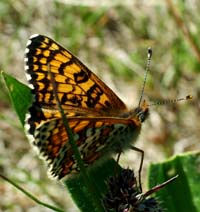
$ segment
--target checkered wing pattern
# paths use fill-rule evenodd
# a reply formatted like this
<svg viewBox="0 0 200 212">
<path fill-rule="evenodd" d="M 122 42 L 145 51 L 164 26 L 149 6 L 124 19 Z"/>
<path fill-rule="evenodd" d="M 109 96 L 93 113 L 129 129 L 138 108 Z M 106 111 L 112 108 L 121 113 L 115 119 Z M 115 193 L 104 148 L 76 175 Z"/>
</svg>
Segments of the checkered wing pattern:
<svg viewBox="0 0 200 212">
<path fill-rule="evenodd" d="M 138 135 L 141 127 L 141 122 L 136 116 L 134 112 L 129 113 L 125 105 L 115 94 L 110 88 L 106 85 L 80 61 L 68 51 L 51 39 L 45 36 L 39 35 L 32 35 L 28 41 L 25 56 L 25 68 L 28 80 L 34 96 L 34 100 L 27 116 L 26 123 L 26 128 L 30 137 L 42 156 L 47 160 L 48 164 L 51 168 L 52 175 L 60 179 L 66 175 L 78 170 L 71 147 L 68 140 L 68 136 L 65 130 L 54 93 L 56 92 L 60 103 L 68 119 L 69 125 L 73 132 L 82 158 L 87 166 L 100 158 L 114 152 L 120 152 L 125 146 L 129 146 L 132 139 Z M 50 71 L 55 82 L 55 87 L 53 86 L 50 73 Z"/>
</svg>

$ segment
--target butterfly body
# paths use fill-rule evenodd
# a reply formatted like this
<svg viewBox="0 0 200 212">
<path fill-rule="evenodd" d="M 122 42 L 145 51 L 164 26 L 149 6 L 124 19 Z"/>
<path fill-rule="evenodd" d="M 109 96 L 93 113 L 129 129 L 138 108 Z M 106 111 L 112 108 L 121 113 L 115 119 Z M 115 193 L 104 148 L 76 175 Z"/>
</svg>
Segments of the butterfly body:
<svg viewBox="0 0 200 212">
<path fill-rule="evenodd" d="M 35 100 L 29 110 L 26 121 L 26 127 L 27 131 L 31 136 L 32 142 L 37 148 L 42 156 L 47 160 L 48 164 L 51 168 L 52 175 L 60 179 L 69 174 L 78 170 L 73 153 L 57 104 L 54 92 L 56 92 L 62 107 L 67 117 L 69 125 L 73 133 L 78 148 L 85 165 L 89 165 L 114 153 L 119 153 L 129 148 L 131 144 L 139 135 L 142 123 L 148 115 L 148 106 L 145 102 L 140 106 L 133 110 L 128 110 L 123 102 L 116 96 L 112 90 L 108 87 L 93 73 L 74 56 L 54 41 L 47 37 L 40 35 L 34 35 L 28 40 L 25 56 L 25 67 Z M 50 71 L 55 82 L 56 91 L 54 89 L 49 72 Z"/>
</svg>

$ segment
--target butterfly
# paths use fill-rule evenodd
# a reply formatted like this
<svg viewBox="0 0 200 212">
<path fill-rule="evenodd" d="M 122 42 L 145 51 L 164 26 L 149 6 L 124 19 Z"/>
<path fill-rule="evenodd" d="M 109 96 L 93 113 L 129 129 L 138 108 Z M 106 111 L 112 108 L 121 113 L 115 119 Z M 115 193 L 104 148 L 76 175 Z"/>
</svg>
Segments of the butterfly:
<svg viewBox="0 0 200 212">
<path fill-rule="evenodd" d="M 78 171 L 77 164 L 63 122 L 54 93 L 54 88 L 52 84 L 51 75 L 55 83 L 56 93 L 74 136 L 76 144 L 79 150 L 85 166 L 89 166 L 95 162 L 112 155 L 120 153 L 131 147 L 137 149 L 131 145 L 137 138 L 141 130 L 142 123 L 149 116 L 149 109 L 146 101 L 141 101 L 137 107 L 129 111 L 121 99 L 103 82 L 92 72 L 77 58 L 71 53 L 53 40 L 45 36 L 36 34 L 31 36 L 27 43 L 25 54 L 25 69 L 28 81 L 34 97 L 33 102 L 27 114 L 25 129 L 32 144 L 38 149 L 40 154 L 47 162 L 52 176 L 59 179 Z"/>
</svg>

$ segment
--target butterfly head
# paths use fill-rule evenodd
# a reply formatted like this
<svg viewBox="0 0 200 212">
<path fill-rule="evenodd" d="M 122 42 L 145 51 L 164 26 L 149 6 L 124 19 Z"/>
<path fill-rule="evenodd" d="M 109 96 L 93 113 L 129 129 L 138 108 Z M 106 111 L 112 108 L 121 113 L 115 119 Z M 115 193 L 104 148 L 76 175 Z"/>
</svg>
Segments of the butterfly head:
<svg viewBox="0 0 200 212">
<path fill-rule="evenodd" d="M 144 122 L 147 118 L 149 115 L 149 106 L 145 100 L 143 100 L 142 104 L 138 106 L 138 107 L 134 109 L 134 116 L 136 116 L 140 122 Z"/>
</svg>

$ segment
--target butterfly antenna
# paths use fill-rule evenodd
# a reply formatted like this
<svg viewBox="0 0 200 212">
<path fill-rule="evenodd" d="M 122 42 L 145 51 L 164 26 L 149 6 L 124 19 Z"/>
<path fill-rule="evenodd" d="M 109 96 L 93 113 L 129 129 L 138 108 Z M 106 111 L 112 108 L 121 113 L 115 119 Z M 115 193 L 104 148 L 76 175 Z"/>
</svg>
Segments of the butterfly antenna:
<svg viewBox="0 0 200 212">
<path fill-rule="evenodd" d="M 138 107 L 140 107 L 141 103 L 144 93 L 144 89 L 146 84 L 147 78 L 148 73 L 151 61 L 152 55 L 152 50 L 150 46 L 147 51 L 147 62 L 145 72 L 145 74 L 142 87 L 141 92 L 141 94 L 139 102 Z"/>
<path fill-rule="evenodd" d="M 188 95 L 185 97 L 173 99 L 169 99 L 160 101 L 158 101 L 149 105 L 150 106 L 156 105 L 160 105 L 173 104 L 177 102 L 182 101 L 192 100 L 193 98 L 193 96 L 189 94 L 190 95 Z"/>
</svg>

